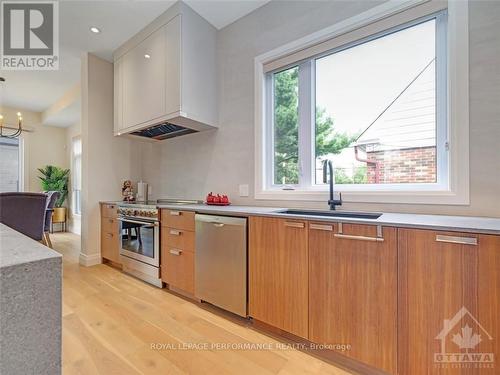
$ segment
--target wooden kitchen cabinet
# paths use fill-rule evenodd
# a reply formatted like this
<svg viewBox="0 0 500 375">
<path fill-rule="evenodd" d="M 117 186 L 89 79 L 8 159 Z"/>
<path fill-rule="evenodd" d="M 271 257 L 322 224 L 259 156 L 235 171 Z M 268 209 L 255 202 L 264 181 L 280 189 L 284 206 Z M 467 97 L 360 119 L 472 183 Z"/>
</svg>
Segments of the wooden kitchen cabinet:
<svg viewBox="0 0 500 375">
<path fill-rule="evenodd" d="M 108 260 L 120 265 L 119 245 L 120 247 L 119 236 L 119 224 L 117 220 L 117 208 L 116 204 L 103 203 L 101 206 L 101 257 Z"/>
<path fill-rule="evenodd" d="M 482 334 L 483 341 L 477 346 L 476 351 L 484 353 L 493 353 L 495 359 L 494 368 L 485 369 L 481 374 L 498 374 L 500 363 L 500 259 L 500 236 L 490 235 L 479 235 L 478 270 L 477 288 L 478 302 L 478 321 L 487 332 Z"/>
<path fill-rule="evenodd" d="M 189 211 L 163 209 L 161 209 L 161 225 L 167 227 L 182 230 L 195 231 L 195 212 Z"/>
<path fill-rule="evenodd" d="M 396 374 L 397 368 L 397 230 L 393 228 L 351 224 L 313 223 L 309 223 L 309 341 L 321 344 L 341 344 L 350 345 L 350 349 L 339 353 L 385 371 L 391 374 Z"/>
<path fill-rule="evenodd" d="M 483 367 L 487 363 L 479 363 L 483 368 L 475 368 L 475 363 L 466 368 L 457 368 L 458 363 L 447 363 L 440 360 L 442 354 L 457 353 L 493 353 L 496 359 L 500 354 L 500 305 L 499 301 L 500 283 L 500 237 L 494 236 L 424 230 L 399 229 L 399 368 L 401 374 L 496 374 L 499 369 Z M 480 335 L 480 340 L 477 344 L 469 339 L 475 340 L 475 334 Z M 472 329 L 469 336 L 465 330 L 467 326 Z M 469 346 L 460 348 L 460 338 L 464 340 L 461 345 Z"/>
<path fill-rule="evenodd" d="M 194 296 L 195 246 L 195 212 L 161 209 L 161 277 L 162 281 L 168 284 L 171 289 Z"/>
<path fill-rule="evenodd" d="M 249 315 L 255 319 L 300 337 L 308 338 L 308 235 L 306 222 L 302 221 L 259 217 L 249 217 Z"/>
</svg>

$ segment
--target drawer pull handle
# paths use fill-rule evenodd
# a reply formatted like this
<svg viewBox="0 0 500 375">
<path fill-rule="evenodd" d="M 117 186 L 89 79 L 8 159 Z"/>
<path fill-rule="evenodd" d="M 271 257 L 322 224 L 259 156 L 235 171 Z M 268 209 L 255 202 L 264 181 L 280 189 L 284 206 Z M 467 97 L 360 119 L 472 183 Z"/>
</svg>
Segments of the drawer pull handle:
<svg viewBox="0 0 500 375">
<path fill-rule="evenodd" d="M 113 237 L 114 235 L 111 233 L 107 233 L 108 238 L 109 237 Z"/>
<path fill-rule="evenodd" d="M 478 241 L 476 237 L 466 237 L 452 236 L 440 235 L 436 235 L 436 242 L 450 243 L 457 244 L 471 245 L 476 246 L 478 245 Z"/>
<path fill-rule="evenodd" d="M 182 253 L 182 251 L 177 249 L 171 249 L 170 248 L 169 253 L 176 256 L 180 256 Z"/>
<path fill-rule="evenodd" d="M 300 222 L 293 222 L 285 221 L 284 225 L 287 227 L 300 228 L 304 228 L 305 226 L 305 224 Z"/>
<path fill-rule="evenodd" d="M 115 221 L 113 219 L 109 219 L 109 223 L 113 224 L 112 223 Z"/>
<path fill-rule="evenodd" d="M 344 239 L 359 240 L 364 241 L 379 242 L 383 242 L 384 240 L 384 238 L 380 237 L 372 237 L 353 235 L 349 235 L 336 233 L 336 234 L 333 235 L 338 238 Z"/>
<path fill-rule="evenodd" d="M 180 236 L 182 233 L 181 231 L 177 230 L 171 230 L 169 231 L 170 235 Z"/>
<path fill-rule="evenodd" d="M 329 231 L 333 231 L 333 226 L 331 225 L 312 224 L 310 224 L 309 228 L 315 230 Z"/>
<path fill-rule="evenodd" d="M 182 212 L 178 211 L 170 211 L 170 215 L 173 216 L 178 216 L 182 215 Z"/>
<path fill-rule="evenodd" d="M 377 226 L 376 228 L 377 232 L 377 236 L 375 237 L 364 236 L 343 234 L 343 223 L 339 223 L 338 226 L 338 233 L 334 234 L 334 237 L 342 239 L 359 240 L 363 241 L 378 242 L 383 242 L 384 240 L 382 230 L 382 226 L 378 225 Z"/>
</svg>

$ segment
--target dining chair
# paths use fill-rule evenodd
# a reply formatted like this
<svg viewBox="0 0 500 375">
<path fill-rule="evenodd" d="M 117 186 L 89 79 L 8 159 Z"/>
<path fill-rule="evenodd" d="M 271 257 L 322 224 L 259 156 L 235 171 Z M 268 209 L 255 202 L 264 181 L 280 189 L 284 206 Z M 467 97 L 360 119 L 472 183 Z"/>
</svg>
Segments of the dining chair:
<svg viewBox="0 0 500 375">
<path fill-rule="evenodd" d="M 8 192 L 6 193 L 0 193 L 0 222 L 25 235 L 37 241 L 43 241 L 44 233 L 44 224 L 47 205 L 47 194 L 41 193 Z"/>
<path fill-rule="evenodd" d="M 60 196 L 60 192 L 56 191 L 48 191 L 46 193 L 47 197 L 46 201 L 47 201 L 44 224 L 44 228 L 43 241 L 48 247 L 52 248 L 52 244 L 50 238 L 50 231 L 52 223 L 52 214 L 54 210 L 55 203 Z"/>
</svg>

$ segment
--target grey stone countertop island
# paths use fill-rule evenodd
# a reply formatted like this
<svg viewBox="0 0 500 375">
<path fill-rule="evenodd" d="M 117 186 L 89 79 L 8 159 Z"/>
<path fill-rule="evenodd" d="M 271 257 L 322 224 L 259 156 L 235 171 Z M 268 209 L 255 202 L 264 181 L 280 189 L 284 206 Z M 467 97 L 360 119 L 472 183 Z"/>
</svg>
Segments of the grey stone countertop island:
<svg viewBox="0 0 500 375">
<path fill-rule="evenodd" d="M 61 374 L 61 284 L 62 258 L 60 254 L 12 229 L 0 223 L 0 374 L 5 375 L 16 374 Z"/>
</svg>

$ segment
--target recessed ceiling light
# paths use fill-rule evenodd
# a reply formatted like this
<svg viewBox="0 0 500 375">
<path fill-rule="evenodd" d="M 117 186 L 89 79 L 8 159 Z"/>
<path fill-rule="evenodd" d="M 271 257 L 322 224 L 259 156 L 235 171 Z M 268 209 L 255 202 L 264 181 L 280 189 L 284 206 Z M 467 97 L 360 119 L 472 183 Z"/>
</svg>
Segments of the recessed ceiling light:
<svg viewBox="0 0 500 375">
<path fill-rule="evenodd" d="M 102 32 L 101 31 L 99 28 L 92 26 L 94 27 L 90 27 L 90 31 L 97 34 L 98 33 Z"/>
<path fill-rule="evenodd" d="M 144 56 L 146 59 L 150 59 L 151 56 L 149 54 L 145 54 Z"/>
</svg>

